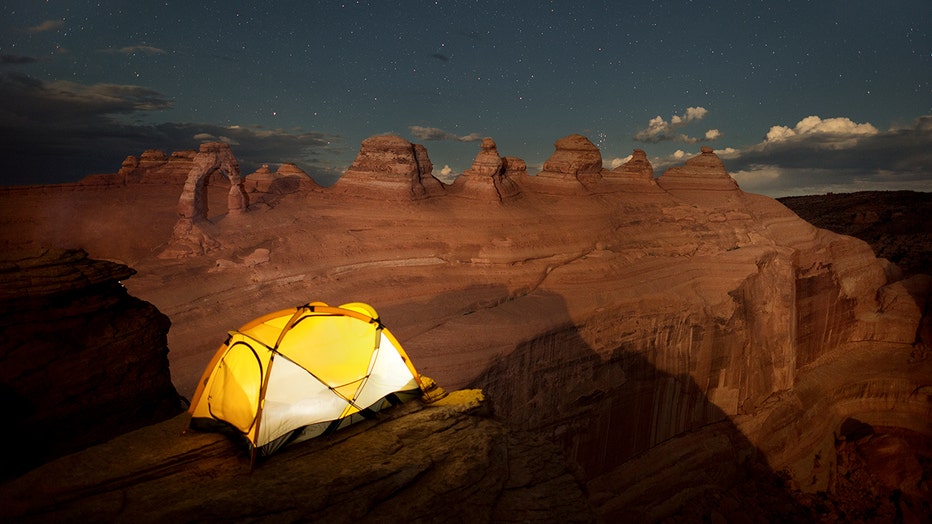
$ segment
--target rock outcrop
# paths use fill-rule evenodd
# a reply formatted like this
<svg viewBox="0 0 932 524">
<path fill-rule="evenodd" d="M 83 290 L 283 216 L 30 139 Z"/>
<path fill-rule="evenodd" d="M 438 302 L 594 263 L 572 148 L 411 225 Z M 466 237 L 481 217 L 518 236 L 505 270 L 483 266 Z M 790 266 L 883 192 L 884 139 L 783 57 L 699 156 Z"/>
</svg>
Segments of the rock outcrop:
<svg viewBox="0 0 932 524">
<path fill-rule="evenodd" d="M 610 171 L 612 175 L 620 175 L 621 178 L 639 181 L 647 181 L 652 182 L 654 178 L 654 170 L 644 151 L 640 149 L 635 149 L 632 154 L 632 158 L 623 164 Z"/>
<path fill-rule="evenodd" d="M 0 335 L 4 342 L 0 348 L 0 383 L 6 411 L 2 442 L 7 452 L 2 455 L 3 476 L 15 474 L 56 456 L 99 443 L 136 428 L 167 419 L 180 411 L 180 401 L 170 379 L 167 340 L 170 320 L 150 304 L 129 295 L 121 283 L 135 272 L 120 264 L 89 259 L 83 251 L 40 250 L 21 253 L 6 253 L 0 269 Z"/>
<path fill-rule="evenodd" d="M 712 148 L 702 146 L 700 155 L 687 160 L 684 166 L 675 166 L 668 169 L 658 178 L 657 182 L 663 189 L 675 194 L 686 192 L 705 191 L 735 191 L 739 190 L 738 184 L 726 171 L 722 162 L 714 153 Z"/>
<path fill-rule="evenodd" d="M 183 258 L 187 256 L 203 254 L 216 249 L 220 245 L 207 230 L 211 227 L 208 220 L 208 185 L 215 173 L 220 173 L 229 181 L 230 187 L 227 197 L 227 215 L 237 215 L 246 212 L 249 202 L 240 173 L 240 167 L 228 144 L 221 142 L 201 143 L 200 150 L 193 160 L 193 166 L 189 172 L 178 202 L 178 218 L 168 247 L 159 255 L 164 258 Z"/>
<path fill-rule="evenodd" d="M 320 189 L 319 185 L 314 181 L 302 170 L 292 163 L 284 163 L 273 174 L 267 164 L 261 166 L 257 171 L 246 176 L 243 182 L 243 187 L 246 192 L 255 196 L 257 198 L 250 198 L 250 203 L 269 203 L 274 199 L 262 198 L 255 194 L 283 195 L 296 192 Z"/>
<path fill-rule="evenodd" d="M 131 155 L 127 156 L 117 173 L 89 175 L 80 181 L 77 185 L 87 187 L 114 186 L 122 186 L 140 184 L 165 185 L 182 187 L 188 175 L 194 165 L 194 161 L 197 151 L 193 150 L 186 150 L 174 152 L 169 156 L 159 149 L 146 150 L 138 157 Z"/>
<path fill-rule="evenodd" d="M 332 188 L 335 191 L 382 199 L 416 200 L 439 195 L 444 193 L 443 183 L 432 176 L 432 164 L 429 159 L 426 148 L 419 144 L 414 144 L 396 135 L 380 135 L 365 139 L 354 162 Z"/>
<path fill-rule="evenodd" d="M 206 220 L 208 211 L 207 198 L 207 186 L 213 174 L 219 171 L 230 183 L 227 212 L 233 214 L 245 212 L 248 206 L 248 198 L 244 192 L 239 165 L 228 144 L 221 142 L 201 143 L 200 150 L 193 160 L 194 164 L 188 174 L 178 205 L 178 213 L 181 219 L 195 221 Z"/>
<path fill-rule="evenodd" d="M 599 149 L 587 138 L 578 134 L 572 134 L 558 140 L 554 143 L 555 151 L 543 165 L 543 170 L 536 176 L 546 180 L 555 180 L 564 182 L 590 184 L 596 182 L 601 179 L 602 159 Z"/>
<path fill-rule="evenodd" d="M 495 142 L 490 138 L 485 138 L 471 168 L 463 173 L 454 181 L 453 189 L 458 195 L 481 200 L 503 202 L 516 198 L 520 195 L 521 190 L 518 184 L 510 175 L 504 158 L 499 155 Z M 513 159 L 509 161 L 513 171 L 521 171 L 523 162 L 518 159 Z M 526 165 L 523 169 L 526 177 Z"/>
<path fill-rule="evenodd" d="M 489 408 L 479 391 L 457 391 L 440 401 L 425 407 L 414 401 L 381 413 L 378 421 L 362 422 L 334 434 L 291 446 L 258 465 L 252 473 L 232 442 L 221 434 L 182 433 L 188 417 L 182 416 L 53 463 L 0 488 L 0 519 L 24 522 L 92 520 L 99 521 L 132 521 L 371 522 L 592 522 L 598 520 L 556 446 L 530 434 L 513 431 L 489 416 Z"/>
<path fill-rule="evenodd" d="M 741 519 L 733 507 L 749 507 L 739 494 L 745 484 L 775 503 L 751 514 L 804 516 L 794 500 L 835 497 L 842 463 L 836 443 L 847 420 L 932 435 L 932 359 L 916 345 L 917 327 L 927 306 L 929 279 L 906 279 L 861 241 L 814 227 L 774 200 L 740 191 L 711 149 L 668 171 L 658 182 L 647 180 L 647 166 L 632 157 L 632 174 L 602 171 L 599 151 L 582 137 L 560 140 L 546 176 L 527 177 L 521 161 L 501 158 L 501 169 L 521 185 L 521 197 L 502 205 L 480 206 L 449 191 L 433 192 L 426 150 L 397 137 L 376 137 L 366 140 L 345 182 L 312 194 L 283 196 L 273 209 L 203 225 L 218 244 L 207 255 L 178 262 L 143 257 L 129 287 L 172 317 L 173 376 L 181 391 L 190 392 L 214 350 L 227 329 L 272 310 L 317 299 L 338 303 L 362 299 L 378 308 L 420 370 L 447 388 L 480 387 L 493 399 L 496 416 L 523 430 L 554 441 L 576 465 L 591 502 L 604 519 L 658 520 L 703 500 L 701 519 Z M 70 215 L 71 241 L 90 241 L 100 225 L 120 222 L 75 212 Z M 499 171 L 497 159 L 483 151 L 477 170 Z M 113 237 L 127 237 L 133 228 L 110 226 Z M 57 209 L 74 205 L 64 194 Z M 618 183 L 627 176 L 643 177 L 634 182 Z M 3 221 L 11 207 L 0 206 Z"/>
</svg>

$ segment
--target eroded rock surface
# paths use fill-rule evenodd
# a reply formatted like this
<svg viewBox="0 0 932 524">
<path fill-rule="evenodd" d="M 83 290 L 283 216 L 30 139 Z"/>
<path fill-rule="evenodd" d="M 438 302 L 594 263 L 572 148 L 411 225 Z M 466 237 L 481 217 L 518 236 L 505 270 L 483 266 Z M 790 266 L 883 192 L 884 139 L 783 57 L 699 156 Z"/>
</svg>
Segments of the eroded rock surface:
<svg viewBox="0 0 932 524">
<path fill-rule="evenodd" d="M 429 159 L 426 148 L 419 144 L 413 144 L 396 135 L 380 135 L 368 138 L 362 142 L 360 150 L 354 162 L 333 187 L 335 191 L 350 192 L 360 195 L 370 195 L 376 198 L 412 199 L 416 200 L 443 194 L 443 184 L 432 175 L 432 164 Z"/>
<path fill-rule="evenodd" d="M 646 165 L 631 158 L 643 182 L 619 183 L 628 174 L 602 171 L 600 155 L 583 136 L 558 146 L 550 176 L 528 176 L 523 162 L 505 156 L 501 167 L 521 186 L 521 197 L 502 205 L 482 206 L 451 191 L 432 192 L 426 151 L 396 136 L 367 139 L 345 181 L 319 191 L 284 195 L 273 208 L 211 223 L 202 242 L 218 242 L 182 263 L 148 256 L 133 265 L 141 272 L 127 284 L 171 317 L 172 373 L 179 390 L 188 393 L 227 330 L 266 312 L 316 300 L 334 303 L 361 300 L 376 306 L 419 368 L 446 388 L 481 387 L 493 400 L 497 415 L 510 424 L 559 443 L 568 458 L 578 464 L 592 504 L 605 519 L 636 515 L 652 521 L 694 507 L 702 518 L 740 517 L 738 485 L 783 486 L 772 493 L 771 515 L 796 515 L 798 495 L 831 498 L 840 472 L 836 438 L 845 420 L 855 418 L 877 427 L 901 427 L 929 436 L 932 359 L 917 349 L 916 336 L 928 296 L 929 280 L 905 278 L 889 262 L 877 259 L 867 243 L 812 226 L 773 199 L 741 192 L 710 149 L 665 173 L 658 182 L 646 179 Z M 76 239 L 94 240 L 93 232 L 114 221 L 73 209 L 69 194 L 42 194 L 67 210 Z M 49 218 L 15 215 L 15 201 L 0 210 L 3 223 L 30 224 L 28 231 L 50 231 Z M 481 150 L 478 171 L 500 169 L 490 150 Z M 713 506 L 689 506 L 696 500 L 716 501 Z M 102 257 L 107 244 L 95 243 Z"/>
<path fill-rule="evenodd" d="M 919 273 L 932 275 L 932 222 L 926 218 L 932 215 L 932 193 L 905 191 L 875 192 L 868 191 L 845 194 L 835 194 L 788 197 L 778 199 L 803 218 L 816 226 L 862 239 L 871 245 L 878 257 L 889 259 L 908 275 Z"/>
<path fill-rule="evenodd" d="M 229 181 L 230 187 L 227 209 L 229 213 L 244 213 L 248 205 L 248 198 L 244 191 L 238 162 L 235 158 L 228 144 L 221 142 L 201 143 L 200 150 L 193 160 L 193 165 L 188 174 L 178 205 L 178 213 L 181 219 L 185 220 L 198 221 L 206 220 L 208 211 L 207 198 L 207 185 L 214 173 L 219 172 Z"/>
<path fill-rule="evenodd" d="M 16 473 L 56 456 L 104 441 L 127 431 L 166 419 L 180 412 L 179 398 L 170 380 L 167 339 L 170 320 L 150 304 L 128 294 L 121 282 L 134 274 L 134 270 L 119 264 L 89 259 L 85 253 L 77 251 L 39 250 L 5 254 L 0 271 L 0 333 L 4 342 L 0 348 L 0 386 L 7 409 L 3 445 L 14 452 L 3 453 L 3 476 Z"/>
<path fill-rule="evenodd" d="M 556 446 L 533 435 L 514 431 L 490 417 L 480 391 L 457 391 L 435 404 L 423 406 L 417 400 L 381 413 L 378 421 L 366 421 L 330 435 L 291 446 L 258 465 L 251 473 L 244 453 L 222 434 L 183 433 L 187 415 L 130 434 L 100 447 L 65 458 L 0 487 L 0 516 L 22 522 L 75 521 L 228 521 L 275 522 L 290 521 L 373 522 L 594 522 L 596 517 Z"/>
<path fill-rule="evenodd" d="M 739 189 L 737 184 L 726 171 L 722 162 L 710 147 L 701 147 L 701 154 L 686 161 L 685 165 L 672 167 L 666 170 L 657 180 L 659 185 L 666 190 L 671 192 L 706 191 L 735 191 Z"/>
<path fill-rule="evenodd" d="M 517 182 L 509 172 L 508 165 L 512 166 L 510 171 L 520 178 L 522 170 L 526 174 L 526 165 L 522 169 L 520 159 L 511 159 L 507 165 L 506 160 L 499 155 L 495 142 L 490 138 L 485 138 L 471 168 L 459 176 L 454 182 L 453 187 L 458 195 L 481 200 L 503 202 L 516 198 L 520 195 L 521 190 Z"/>
<path fill-rule="evenodd" d="M 554 143 L 555 151 L 543 165 L 543 169 L 537 176 L 546 179 L 560 180 L 566 182 L 573 182 L 588 183 L 597 182 L 601 176 L 602 164 L 602 158 L 599 149 L 587 138 L 578 134 L 572 134 L 558 140 Z"/>
<path fill-rule="evenodd" d="M 632 154 L 632 158 L 623 164 L 612 170 L 612 173 L 616 173 L 630 179 L 642 181 L 652 182 L 654 178 L 654 172 L 653 167 L 648 159 L 645 151 L 640 149 L 635 149 Z"/>
</svg>

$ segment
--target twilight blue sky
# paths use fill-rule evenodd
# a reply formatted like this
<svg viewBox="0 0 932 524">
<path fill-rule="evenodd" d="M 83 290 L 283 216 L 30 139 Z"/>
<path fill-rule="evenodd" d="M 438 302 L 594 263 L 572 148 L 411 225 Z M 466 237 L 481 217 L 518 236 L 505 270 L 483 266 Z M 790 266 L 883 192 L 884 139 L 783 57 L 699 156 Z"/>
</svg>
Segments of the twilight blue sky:
<svg viewBox="0 0 932 524">
<path fill-rule="evenodd" d="M 502 155 L 522 157 L 533 175 L 552 152 L 555 139 L 579 132 L 600 147 L 606 168 L 614 166 L 637 148 L 645 149 L 657 172 L 684 160 L 706 145 L 714 148 L 744 190 L 776 196 L 875 189 L 932 190 L 932 3 L 927 0 L 709 1 L 334 1 L 60 1 L 12 0 L 0 8 L 0 185 L 73 181 L 93 172 L 115 172 L 125 157 L 153 147 L 169 151 L 197 148 L 201 140 L 229 141 L 247 174 L 263 163 L 295 162 L 323 185 L 331 184 L 354 158 L 364 137 L 391 132 L 427 147 L 438 178 L 448 180 L 469 167 L 483 136 L 493 136 Z"/>
</svg>

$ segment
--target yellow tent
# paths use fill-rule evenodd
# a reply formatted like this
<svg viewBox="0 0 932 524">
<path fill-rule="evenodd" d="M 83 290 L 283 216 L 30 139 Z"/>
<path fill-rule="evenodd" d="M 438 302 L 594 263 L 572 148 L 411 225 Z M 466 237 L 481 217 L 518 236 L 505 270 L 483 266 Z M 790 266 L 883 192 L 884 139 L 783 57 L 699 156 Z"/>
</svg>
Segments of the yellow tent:
<svg viewBox="0 0 932 524">
<path fill-rule="evenodd" d="M 199 429 L 233 428 L 248 441 L 252 454 L 268 455 L 286 444 L 315 437 L 369 416 L 386 406 L 421 394 L 425 389 L 420 377 L 398 341 L 381 323 L 377 313 L 370 305 L 356 302 L 333 307 L 319 301 L 302 306 L 276 312 L 256 319 L 230 334 L 214 355 L 198 384 L 189 409 L 192 427 Z"/>
</svg>

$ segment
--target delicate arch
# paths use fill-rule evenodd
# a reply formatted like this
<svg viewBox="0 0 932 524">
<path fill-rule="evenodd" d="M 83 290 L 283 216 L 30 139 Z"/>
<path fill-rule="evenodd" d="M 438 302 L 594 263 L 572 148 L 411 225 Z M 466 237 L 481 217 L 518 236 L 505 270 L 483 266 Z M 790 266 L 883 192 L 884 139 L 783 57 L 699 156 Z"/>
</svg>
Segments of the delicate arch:
<svg viewBox="0 0 932 524">
<path fill-rule="evenodd" d="M 179 203 L 178 211 L 181 218 L 194 221 L 207 219 L 208 206 L 207 201 L 207 188 L 209 177 L 219 170 L 230 182 L 230 190 L 228 196 L 228 213 L 242 213 L 248 208 L 248 198 L 244 189 L 239 165 L 228 144 L 220 142 L 202 143 L 199 152 L 194 159 L 194 165 L 189 172 Z"/>
</svg>

